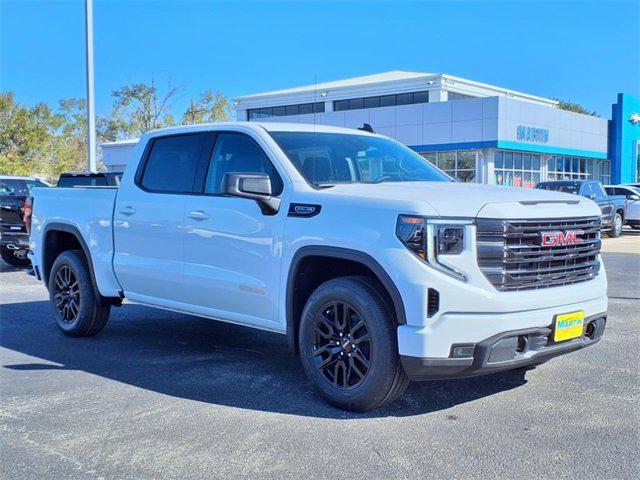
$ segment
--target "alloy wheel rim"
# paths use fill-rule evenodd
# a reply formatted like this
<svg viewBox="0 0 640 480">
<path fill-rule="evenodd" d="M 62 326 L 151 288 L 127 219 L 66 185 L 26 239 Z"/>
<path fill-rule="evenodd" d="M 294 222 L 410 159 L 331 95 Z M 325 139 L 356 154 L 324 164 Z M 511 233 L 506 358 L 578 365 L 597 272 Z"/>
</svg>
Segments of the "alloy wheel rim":
<svg viewBox="0 0 640 480">
<path fill-rule="evenodd" d="M 365 379 L 370 369 L 372 352 L 371 337 L 366 323 L 353 306 L 345 302 L 335 301 L 324 306 L 316 317 L 314 328 L 313 359 L 315 365 L 325 380 L 335 388 L 342 390 L 350 390 L 359 386 Z"/>
<path fill-rule="evenodd" d="M 618 215 L 615 220 L 615 225 L 616 233 L 620 233 L 622 230 L 622 221 L 620 217 Z"/>
<path fill-rule="evenodd" d="M 55 307 L 62 320 L 66 323 L 73 323 L 78 317 L 80 305 L 80 288 L 76 277 L 72 269 L 68 266 L 64 266 L 58 270 L 55 277 L 54 298 Z"/>
</svg>

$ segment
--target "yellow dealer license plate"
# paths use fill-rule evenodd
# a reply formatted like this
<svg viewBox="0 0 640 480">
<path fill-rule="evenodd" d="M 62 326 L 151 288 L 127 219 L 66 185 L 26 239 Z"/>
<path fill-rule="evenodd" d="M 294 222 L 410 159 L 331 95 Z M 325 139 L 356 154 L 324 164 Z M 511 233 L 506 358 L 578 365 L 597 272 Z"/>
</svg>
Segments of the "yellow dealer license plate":
<svg viewBox="0 0 640 480">
<path fill-rule="evenodd" d="M 555 343 L 579 337 L 582 336 L 584 320 L 584 311 L 579 311 L 560 315 L 557 315 L 555 319 L 554 338 Z"/>
</svg>

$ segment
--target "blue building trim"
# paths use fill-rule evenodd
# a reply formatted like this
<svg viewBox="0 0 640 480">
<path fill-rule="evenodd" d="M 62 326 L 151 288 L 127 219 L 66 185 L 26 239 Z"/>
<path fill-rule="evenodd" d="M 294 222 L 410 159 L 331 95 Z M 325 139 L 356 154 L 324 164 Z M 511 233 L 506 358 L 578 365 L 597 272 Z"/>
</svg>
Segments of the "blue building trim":
<svg viewBox="0 0 640 480">
<path fill-rule="evenodd" d="M 526 151 L 531 152 L 578 156 L 601 159 L 607 159 L 607 152 L 600 152 L 566 148 L 509 141 L 482 141 L 478 142 L 465 142 L 445 144 L 416 145 L 409 148 L 419 152 L 444 151 L 471 149 L 498 148 L 500 149 Z"/>
<path fill-rule="evenodd" d="M 640 170 L 638 164 L 640 160 L 640 122 L 634 121 L 636 115 L 640 115 L 640 98 L 628 94 L 618 93 L 617 103 L 612 105 L 612 117 L 609 130 L 609 149 L 611 161 L 611 177 L 612 183 L 633 183 L 640 180 Z"/>
<path fill-rule="evenodd" d="M 498 141 L 498 148 L 513 150 L 518 150 L 561 155 L 568 155 L 586 157 L 601 159 L 607 159 L 607 152 L 601 152 L 584 150 L 544 145 L 537 145 L 525 143 L 509 141 Z"/>
<path fill-rule="evenodd" d="M 444 151 L 472 149 L 497 148 L 498 142 L 496 141 L 482 141 L 478 142 L 465 142 L 442 144 L 418 145 L 408 147 L 419 152 Z"/>
</svg>

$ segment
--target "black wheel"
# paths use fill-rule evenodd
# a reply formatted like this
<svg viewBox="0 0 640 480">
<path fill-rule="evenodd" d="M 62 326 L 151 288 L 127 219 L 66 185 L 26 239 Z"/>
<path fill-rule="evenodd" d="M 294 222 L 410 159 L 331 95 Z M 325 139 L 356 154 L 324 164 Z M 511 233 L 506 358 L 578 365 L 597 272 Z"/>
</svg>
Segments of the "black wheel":
<svg viewBox="0 0 640 480">
<path fill-rule="evenodd" d="M 611 228 L 608 233 L 608 236 L 612 238 L 617 238 L 621 236 L 622 232 L 623 225 L 623 221 L 622 217 L 619 213 L 615 213 L 612 222 Z"/>
<path fill-rule="evenodd" d="M 355 411 L 366 411 L 390 402 L 397 398 L 407 386 L 408 380 L 400 364 L 397 345 L 397 335 L 390 309 L 370 279 L 363 277 L 343 277 L 327 281 L 315 290 L 308 300 L 302 315 L 300 328 L 299 343 L 301 358 L 305 372 L 315 388 L 328 402 L 340 408 Z"/>
<path fill-rule="evenodd" d="M 15 267 L 27 267 L 30 265 L 30 261 L 25 250 L 11 250 L 4 246 L 0 246 L 0 255 L 3 261 L 7 262 L 6 263 Z"/>
<path fill-rule="evenodd" d="M 95 293 L 89 269 L 84 254 L 79 251 L 66 251 L 59 255 L 54 263 L 49 276 L 49 290 L 50 302 L 55 320 L 59 328 L 67 335 L 76 337 L 94 335 L 103 329 L 108 320 L 110 312 L 110 306 L 101 303 Z"/>
</svg>

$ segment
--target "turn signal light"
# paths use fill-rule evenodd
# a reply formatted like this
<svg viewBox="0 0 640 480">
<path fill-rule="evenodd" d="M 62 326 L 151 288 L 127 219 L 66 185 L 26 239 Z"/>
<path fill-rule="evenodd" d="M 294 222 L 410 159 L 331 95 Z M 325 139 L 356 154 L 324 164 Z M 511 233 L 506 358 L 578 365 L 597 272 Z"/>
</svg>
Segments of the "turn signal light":
<svg viewBox="0 0 640 480">
<path fill-rule="evenodd" d="M 425 230 L 425 219 L 422 217 L 400 215 L 397 222 L 396 233 L 397 237 L 401 240 L 404 245 L 422 259 L 426 261 L 426 254 L 425 245 L 426 241 Z"/>
</svg>

